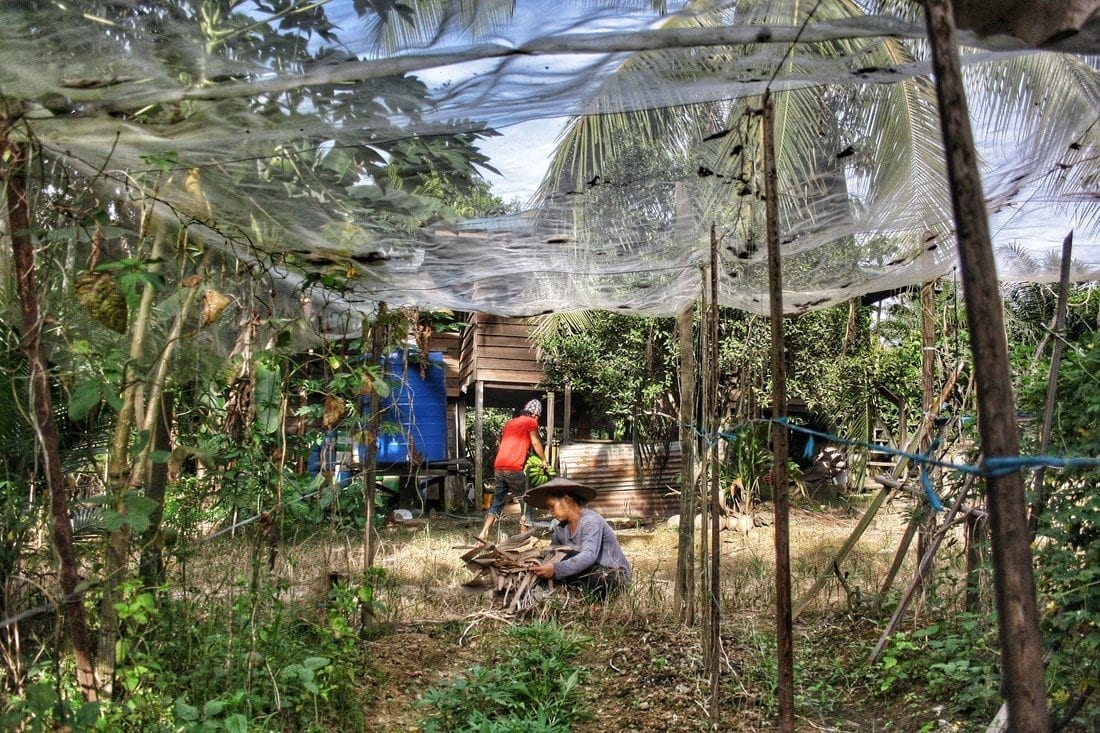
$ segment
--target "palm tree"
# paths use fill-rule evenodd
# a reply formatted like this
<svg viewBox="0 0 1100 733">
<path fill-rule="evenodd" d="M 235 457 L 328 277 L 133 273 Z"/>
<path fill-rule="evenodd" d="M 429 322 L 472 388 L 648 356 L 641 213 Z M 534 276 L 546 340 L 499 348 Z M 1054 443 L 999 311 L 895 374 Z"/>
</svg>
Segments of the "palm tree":
<svg viewBox="0 0 1100 733">
<path fill-rule="evenodd" d="M 718 69 L 730 69 L 731 88 L 746 89 L 745 69 L 753 67 L 760 89 L 767 83 L 775 88 L 776 144 L 784 251 L 784 273 L 791 290 L 836 288 L 819 299 L 789 303 L 792 311 L 883 288 L 881 284 L 912 285 L 947 271 L 954 260 L 940 240 L 951 228 L 936 107 L 931 80 L 918 76 L 891 83 L 811 84 L 798 79 L 868 77 L 919 62 L 924 53 L 923 42 L 883 37 L 795 44 L 781 57 L 774 46 L 755 44 L 686 53 L 679 48 L 630 55 L 587 107 L 592 113 L 575 116 L 566 128 L 539 193 L 547 208 L 569 201 L 565 215 L 580 223 L 593 217 L 586 203 L 597 186 L 629 187 L 638 179 L 608 180 L 609 165 L 642 145 L 655 161 L 640 176 L 664 169 L 667 181 L 682 183 L 696 225 L 680 228 L 700 248 L 710 222 L 716 223 L 729 248 L 724 252 L 731 293 L 764 288 L 760 254 L 762 239 L 760 102 L 756 96 L 629 111 L 596 112 L 637 108 L 647 91 L 640 86 L 646 79 L 712 78 Z M 1027 189 L 1056 200 L 1095 189 L 1098 174 L 1088 160 L 1095 155 L 1100 130 L 1091 123 L 1100 89 L 1096 71 L 1083 59 L 1065 54 L 1030 53 L 968 67 L 975 98 L 975 123 L 1004 137 L 999 169 L 1008 171 L 988 188 L 994 209 Z M 857 18 L 873 11 L 891 10 L 917 22 L 915 3 L 832 1 L 819 3 L 771 3 L 754 0 L 708 10 L 706 4 L 666 20 L 666 28 L 721 26 L 788 26 Z M 732 304 L 760 311 L 762 305 L 729 296 Z M 598 238 L 606 230 L 594 225 L 588 228 Z M 1100 209 L 1092 202 L 1091 224 Z M 677 205 L 667 196 L 666 211 Z M 637 209 L 636 197 L 624 205 Z"/>
</svg>

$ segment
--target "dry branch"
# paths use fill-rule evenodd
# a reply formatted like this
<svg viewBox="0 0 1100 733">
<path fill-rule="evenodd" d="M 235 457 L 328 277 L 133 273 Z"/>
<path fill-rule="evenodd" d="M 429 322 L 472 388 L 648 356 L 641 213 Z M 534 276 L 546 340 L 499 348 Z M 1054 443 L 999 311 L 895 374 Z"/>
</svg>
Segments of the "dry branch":
<svg viewBox="0 0 1100 733">
<path fill-rule="evenodd" d="M 544 549 L 536 538 L 529 531 L 510 536 L 499 543 L 477 545 L 462 555 L 462 560 L 476 576 L 466 583 L 471 586 L 488 585 L 493 591 L 493 602 L 501 607 L 507 614 L 519 614 L 529 611 L 540 603 L 542 587 L 537 576 L 530 572 L 531 565 L 546 562 L 556 562 L 575 554 L 575 550 L 566 546 L 552 545 Z"/>
</svg>

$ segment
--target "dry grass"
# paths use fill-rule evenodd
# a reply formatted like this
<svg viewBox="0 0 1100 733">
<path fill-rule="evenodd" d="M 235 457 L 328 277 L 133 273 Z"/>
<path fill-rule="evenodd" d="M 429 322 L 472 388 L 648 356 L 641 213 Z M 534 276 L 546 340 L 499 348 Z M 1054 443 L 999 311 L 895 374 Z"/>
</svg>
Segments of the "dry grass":
<svg viewBox="0 0 1100 733">
<path fill-rule="evenodd" d="M 382 527 L 376 564 L 385 570 L 386 579 L 377 596 L 394 621 L 442 621 L 460 618 L 488 607 L 489 594 L 463 586 L 473 576 L 460 559 L 480 525 L 480 519 L 463 520 L 441 517 Z M 633 586 L 609 611 L 624 617 L 654 621 L 674 618 L 673 593 L 678 537 L 676 528 L 658 524 L 621 529 L 616 531 L 635 572 Z M 770 614 L 775 605 L 775 555 L 773 526 L 766 524 L 745 533 L 726 530 L 721 533 L 721 573 L 719 587 L 724 614 Z M 308 598 L 326 593 L 330 577 L 360 578 L 363 564 L 363 541 L 359 533 L 322 531 L 278 551 L 271 579 L 291 598 Z M 890 506 L 881 511 L 841 565 L 848 591 L 832 576 L 804 612 L 811 615 L 844 609 L 853 602 L 849 592 L 864 598 L 879 591 L 896 551 L 906 519 L 904 506 Z M 798 601 L 822 573 L 832 574 L 832 561 L 858 521 L 859 511 L 853 508 L 792 510 L 790 538 L 793 598 Z M 251 535 L 220 539 L 201 547 L 201 552 L 187 564 L 188 585 L 220 593 L 232 587 L 247 587 L 255 559 L 265 568 L 269 551 Z M 517 529 L 505 517 L 501 529 L 504 534 Z"/>
<path fill-rule="evenodd" d="M 664 524 L 616 523 L 618 536 L 635 572 L 631 590 L 596 609 L 583 604 L 542 608 L 592 639 L 582 661 L 592 676 L 586 686 L 595 719 L 577 732 L 617 729 L 704 730 L 707 693 L 700 625 L 683 627 L 672 600 L 679 530 Z M 475 575 L 460 561 L 482 521 L 441 517 L 382 527 L 376 565 L 384 570 L 384 580 L 374 589 L 392 633 L 365 639 L 378 678 L 366 703 L 379 723 L 368 731 L 409 729 L 420 715 L 412 703 L 431 680 L 454 678 L 475 661 L 487 659 L 508 620 L 493 606 L 490 591 L 465 587 Z M 861 600 L 848 594 L 870 597 L 881 588 L 906 524 L 908 507 L 899 503 L 883 508 L 841 565 L 848 592 L 832 574 L 832 561 L 859 521 L 860 507 L 797 508 L 791 512 L 792 596 L 797 602 L 822 573 L 830 577 L 795 625 L 802 655 L 820 651 L 823 665 L 845 666 L 833 654 L 849 654 L 853 633 L 877 634 L 876 628 L 854 612 Z M 728 530 L 721 533 L 722 715 L 728 730 L 769 730 L 773 725 L 775 566 L 774 532 L 767 513 L 760 512 L 764 524 L 745 533 Z M 355 580 L 362 578 L 363 550 L 361 533 L 325 530 L 280 547 L 272 573 L 267 573 L 267 548 L 251 534 L 203 544 L 201 553 L 188 562 L 188 586 L 199 589 L 197 601 L 218 604 L 248 593 L 250 580 L 277 590 L 280 599 L 301 601 L 301 614 L 321 609 L 333 574 Z M 841 731 L 867 730 L 864 718 L 879 709 L 863 711 L 863 701 L 841 700 L 843 688 L 827 697 L 836 710 L 823 709 L 818 714 L 836 719 L 821 729 Z M 498 526 L 503 535 L 519 530 L 515 519 L 507 516 Z M 903 580 L 912 574 L 911 560 L 899 575 Z M 800 711 L 819 710 L 805 698 Z M 697 622 L 705 609 L 697 602 Z"/>
</svg>

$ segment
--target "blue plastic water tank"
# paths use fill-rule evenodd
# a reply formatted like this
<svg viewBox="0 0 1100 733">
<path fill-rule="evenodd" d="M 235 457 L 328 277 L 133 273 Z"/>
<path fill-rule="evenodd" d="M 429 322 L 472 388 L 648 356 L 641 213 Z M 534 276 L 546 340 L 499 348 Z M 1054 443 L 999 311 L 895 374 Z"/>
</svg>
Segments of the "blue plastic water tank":
<svg viewBox="0 0 1100 733">
<path fill-rule="evenodd" d="M 384 359 L 384 372 L 393 389 L 388 398 L 383 401 L 383 421 L 390 424 L 378 437 L 378 462 L 383 463 L 445 460 L 447 455 L 446 394 L 442 352 L 428 352 L 429 365 L 425 377 L 421 378 L 418 352 L 395 351 Z M 364 416 L 369 418 L 369 404 L 364 404 Z M 397 426 L 399 430 L 391 432 L 390 428 Z"/>
</svg>

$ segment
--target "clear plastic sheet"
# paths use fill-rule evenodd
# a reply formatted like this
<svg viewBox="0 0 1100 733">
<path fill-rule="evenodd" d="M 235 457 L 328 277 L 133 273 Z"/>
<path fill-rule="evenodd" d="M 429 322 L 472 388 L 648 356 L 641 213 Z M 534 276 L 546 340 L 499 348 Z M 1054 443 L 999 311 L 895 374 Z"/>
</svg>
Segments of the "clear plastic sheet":
<svg viewBox="0 0 1100 733">
<path fill-rule="evenodd" d="M 713 238 L 719 250 L 722 304 L 767 313 L 760 96 L 767 88 L 775 101 L 785 308 L 792 314 L 936 278 L 956 265 L 952 220 L 922 16 L 914 3 L 838 0 L 671 3 L 629 2 L 323 2 L 190 2 L 7 0 L 0 8 L 0 95 L 23 105 L 23 116 L 7 133 L 40 142 L 46 154 L 97 180 L 111 196 L 154 197 L 161 217 L 190 227 L 192 237 L 276 276 L 287 299 L 299 300 L 301 288 L 341 313 L 370 312 L 377 302 L 521 316 L 594 307 L 650 315 L 673 315 L 698 297 Z M 1099 275 L 1097 155 L 1100 84 L 1088 34 L 1051 42 L 1078 53 L 1038 50 L 1011 36 L 977 36 L 964 30 L 962 55 L 1001 280 L 1056 280 L 1056 252 L 1070 227 L 1075 230 L 1075 280 Z M 384 157 L 395 143 L 460 132 L 499 131 L 514 150 L 538 147 L 511 128 L 541 118 L 565 123 L 551 162 L 534 156 L 522 170 L 501 170 L 505 178 L 546 171 L 523 211 L 463 221 L 430 215 L 415 226 L 377 226 L 393 195 L 380 181 L 350 177 L 343 152 L 375 148 Z M 314 171 L 308 191 L 296 186 L 287 170 L 296 165 Z M 328 22 L 306 31 L 304 17 Z"/>
</svg>

